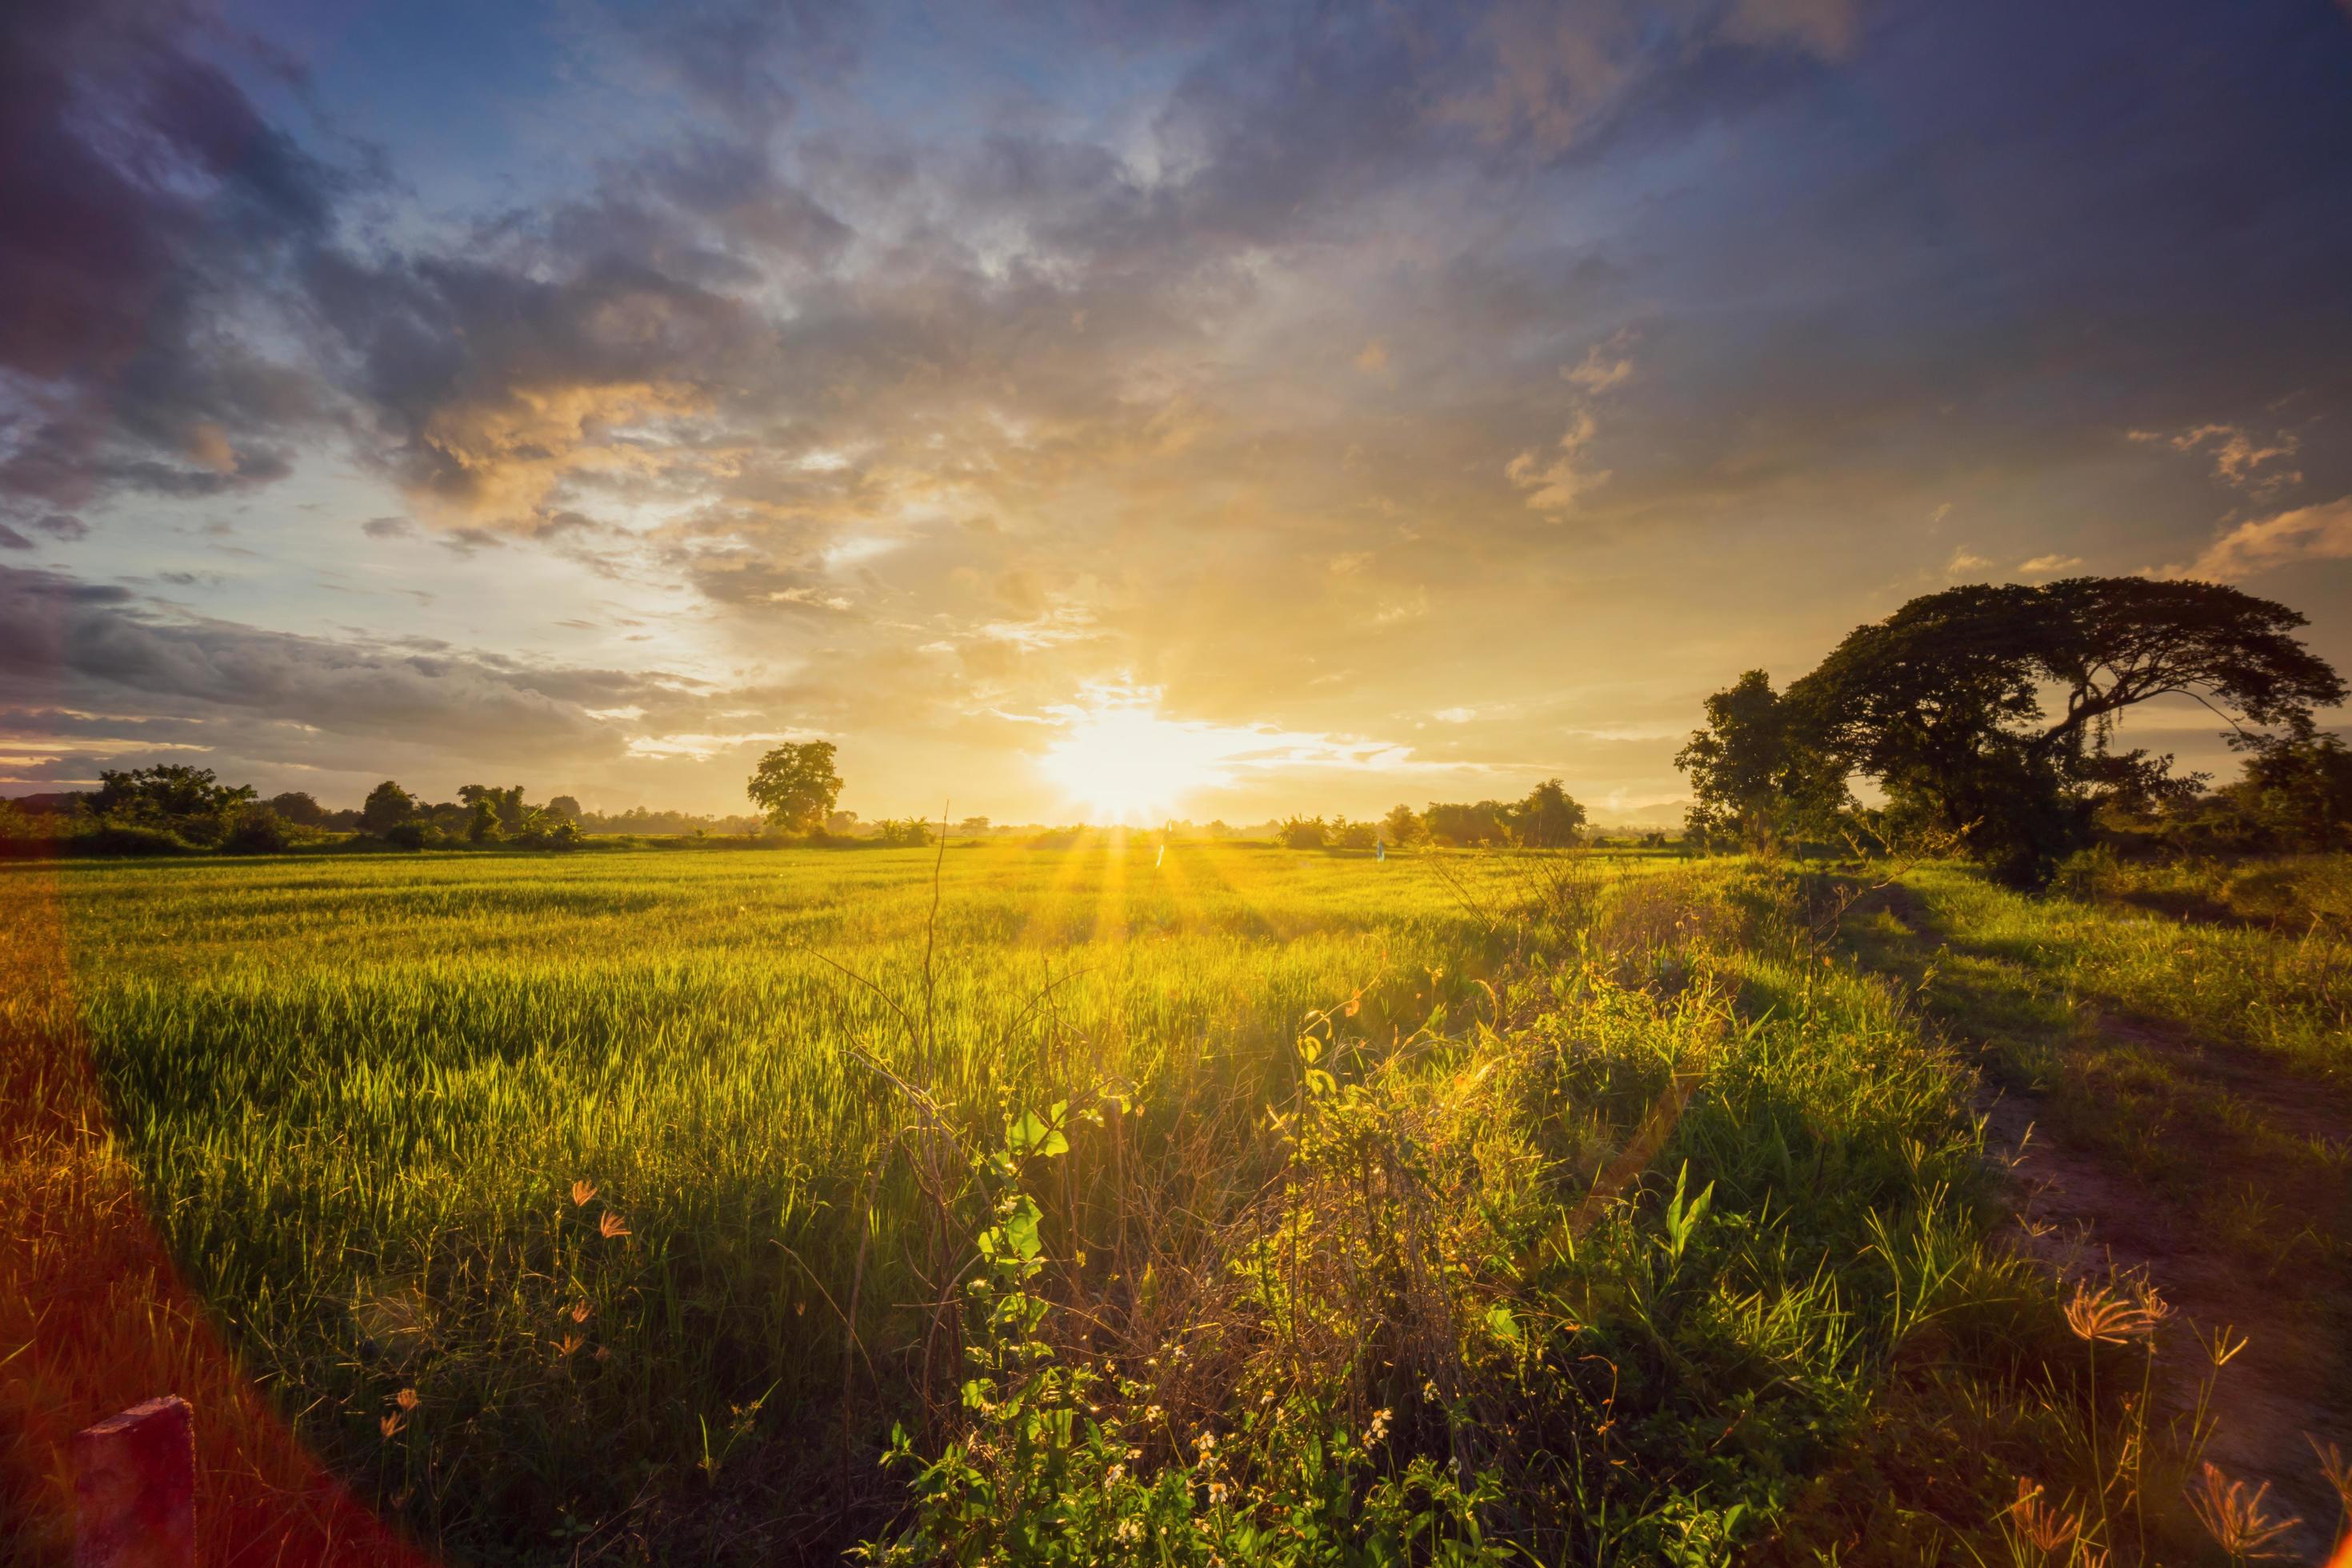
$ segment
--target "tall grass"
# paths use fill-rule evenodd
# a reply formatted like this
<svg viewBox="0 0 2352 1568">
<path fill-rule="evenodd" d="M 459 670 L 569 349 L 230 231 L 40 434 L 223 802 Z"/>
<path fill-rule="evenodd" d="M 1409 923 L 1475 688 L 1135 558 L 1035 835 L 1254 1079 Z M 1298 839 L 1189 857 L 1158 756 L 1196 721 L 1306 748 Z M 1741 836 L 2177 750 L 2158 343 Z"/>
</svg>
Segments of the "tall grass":
<svg viewBox="0 0 2352 1568">
<path fill-rule="evenodd" d="M 1041 1495 L 1058 1521 L 1023 1552 L 1190 1561 L 1281 1539 L 1296 1561 L 1359 1561 L 1349 1530 L 1300 1535 L 1299 1510 L 1354 1507 L 1468 1551 L 1505 1540 L 1545 1561 L 1716 1561 L 1772 1542 L 1835 1552 L 1897 1538 L 1927 1556 L 1999 1539 L 2026 1468 L 2085 1506 L 2117 1485 L 2082 1435 L 2109 1419 L 2045 1284 L 1987 1246 L 1980 1152 L 1964 1077 L 1889 989 L 1821 949 L 1795 879 L 1733 866 L 1481 856 L 1366 860 L 1229 846 L 1073 850 L 488 858 L 56 868 L 74 982 L 0 997 L 7 1038 L 85 1049 L 157 1229 L 250 1371 L 308 1443 L 436 1550 L 488 1560 L 820 1557 L 866 1534 L 922 1557 L 999 1517 L 972 1498 Z M 1020 1491 L 998 1432 L 959 1384 L 1064 1365 L 1054 1487 Z M 1035 1341 L 1004 1351 L 963 1296 L 1028 1213 L 1019 1265 L 995 1277 Z M 1151 1476 L 1151 1510 L 1069 1514 L 1067 1479 L 1097 1460 L 1093 1498 Z M 876 1466 L 895 1423 L 935 1481 L 923 1510 Z M 1940 1455 L 1936 1480 L 1903 1474 L 1916 1443 Z M 1230 1460 L 1245 1410 L 1272 1412 Z M 996 1552 L 984 1527 L 957 1554 Z"/>
<path fill-rule="evenodd" d="M 2325 912 L 2343 877 L 2340 862 L 2326 870 L 2305 868 L 2301 885 L 2316 904 L 2296 898 L 2253 872 L 2270 900 L 2250 902 L 2248 875 L 2215 866 L 2174 868 L 2158 874 L 2113 867 L 2070 879 L 2080 897 L 2031 899 L 2011 895 L 1958 867 L 1928 868 L 1911 881 L 1955 931 L 1965 931 L 1970 952 L 2028 972 L 2061 973 L 2075 998 L 2111 1013 L 2170 1021 L 2219 1039 L 2267 1052 L 2293 1071 L 2339 1081 L 2352 1074 L 2352 936 Z M 2232 898 L 2245 911 L 2259 908 L 2277 916 L 2231 915 Z"/>
<path fill-rule="evenodd" d="M 852 1405 L 887 1405 L 919 1359 L 903 1240 L 919 1204 L 906 1168 L 884 1157 L 904 1111 L 888 1082 L 853 1055 L 914 1072 L 968 1123 L 992 1120 L 1007 1100 L 1123 1085 L 1146 1107 L 1134 1142 L 1162 1150 L 1216 1106 L 1244 1125 L 1268 1095 L 1299 1016 L 1369 984 L 1367 1023 L 1443 1016 L 1528 933 L 1496 928 L 1411 865 L 1180 847 L 1159 869 L 1143 848 L 1092 856 L 991 850 L 829 857 L 765 854 L 70 868 L 61 871 L 81 1028 L 165 1238 L 265 1383 L 285 1390 L 308 1437 L 374 1477 L 377 1492 L 432 1539 L 545 1543 L 570 1521 L 616 1517 L 647 1479 L 614 1455 L 695 1456 L 755 1397 L 772 1431 L 837 1405 L 854 1330 Z M 922 1005 L 922 953 L 935 934 L 928 1040 L 911 1041 L 897 1007 Z M 1457 874 L 1508 902 L 1509 873 L 1469 859 Z"/>
</svg>

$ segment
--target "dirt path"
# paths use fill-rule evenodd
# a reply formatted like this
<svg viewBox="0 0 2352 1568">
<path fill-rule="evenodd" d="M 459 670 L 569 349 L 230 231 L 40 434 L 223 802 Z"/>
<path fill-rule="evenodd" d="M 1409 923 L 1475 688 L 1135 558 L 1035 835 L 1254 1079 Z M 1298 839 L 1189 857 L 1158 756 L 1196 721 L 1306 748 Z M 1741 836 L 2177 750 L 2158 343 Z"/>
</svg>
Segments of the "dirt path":
<svg viewBox="0 0 2352 1568">
<path fill-rule="evenodd" d="M 2176 1415 L 2191 1409 L 2209 1366 L 2202 1346 L 2225 1329 L 2246 1342 L 2213 1382 L 2213 1432 L 2205 1457 L 2231 1477 L 2270 1485 L 2272 1500 L 2305 1522 L 2273 1549 L 2312 1564 L 2326 1560 L 2339 1510 L 2338 1499 L 2317 1470 L 2312 1441 L 2352 1450 L 2352 1415 L 2339 1396 L 2352 1380 L 2352 1349 L 2304 1290 L 2281 1289 L 2171 1199 L 2094 1150 L 2074 1147 L 2049 1132 L 2045 1101 L 2012 1083 L 2004 1088 L 1991 1050 L 1978 1108 L 1986 1119 L 1988 1153 L 1998 1162 L 2014 1194 L 2014 1244 L 2066 1279 L 2105 1280 L 2114 1270 L 2143 1276 L 2173 1308 L 2165 1400 Z M 2352 1148 L 2352 1110 L 2340 1099 L 2242 1052 L 2147 1020 L 2102 1015 L 2074 1049 L 2107 1045 L 2153 1057 L 2188 1086 L 2231 1098 L 2266 1131 L 2320 1144 Z M 2230 1186 L 2263 1173 L 2245 1167 L 2248 1152 L 2217 1144 L 2208 1151 L 2213 1183 Z M 1927 951 L 1945 945 L 1906 895 L 1887 900 L 1886 910 Z"/>
</svg>

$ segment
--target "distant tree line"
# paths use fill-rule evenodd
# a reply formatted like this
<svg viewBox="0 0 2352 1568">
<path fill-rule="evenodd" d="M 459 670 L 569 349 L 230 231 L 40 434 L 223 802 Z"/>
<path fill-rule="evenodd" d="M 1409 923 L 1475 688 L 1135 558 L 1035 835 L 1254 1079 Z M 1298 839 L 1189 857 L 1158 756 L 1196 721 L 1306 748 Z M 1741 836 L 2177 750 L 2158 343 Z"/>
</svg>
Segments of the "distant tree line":
<svg viewBox="0 0 2352 1568">
<path fill-rule="evenodd" d="M 1431 803 L 1421 813 L 1402 803 L 1378 820 L 1291 816 L 1276 825 L 1277 839 L 1287 847 L 1370 849 L 1379 843 L 1396 847 L 1423 843 L 1444 847 L 1566 847 L 1583 841 L 1587 820 L 1585 807 L 1566 794 L 1560 779 L 1542 781 L 1524 798 L 1516 802 Z M 1212 824 L 1212 835 L 1223 824 Z"/>
<path fill-rule="evenodd" d="M 2352 818 L 2352 762 L 2336 738 L 2317 733 L 2311 710 L 2342 702 L 2347 689 L 2335 670 L 2291 635 L 2306 621 L 2288 607 L 2219 584 L 2088 576 L 2037 586 L 1969 585 L 1911 600 L 1885 620 L 1858 627 L 1812 671 L 1776 693 L 1766 670 L 1751 670 L 1705 703 L 1706 722 L 1676 758 L 1694 786 L 1688 832 L 1707 843 L 1769 854 L 1802 840 L 1843 841 L 1860 850 L 1906 846 L 1958 849 L 2014 886 L 2044 884 L 2063 858 L 2091 843 L 2103 822 L 2134 819 L 2182 823 L 2225 818 L 2273 847 L 2343 843 Z M 2248 756 L 2245 779 L 2217 795 L 2206 794 L 2207 775 L 2173 773 L 2173 757 L 2116 745 L 2118 721 L 2131 707 L 2164 696 L 2200 700 L 2230 724 L 2229 743 Z M 1874 785 L 1883 804 L 1864 807 L 1853 789 L 1857 779 Z"/>
</svg>

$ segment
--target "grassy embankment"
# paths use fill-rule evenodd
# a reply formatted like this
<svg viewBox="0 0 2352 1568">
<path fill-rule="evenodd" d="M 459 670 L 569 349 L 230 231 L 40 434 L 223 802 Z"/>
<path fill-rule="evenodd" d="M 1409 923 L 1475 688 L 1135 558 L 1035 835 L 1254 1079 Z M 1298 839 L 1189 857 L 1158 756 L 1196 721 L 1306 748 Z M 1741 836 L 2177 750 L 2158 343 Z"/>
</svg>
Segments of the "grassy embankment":
<svg viewBox="0 0 2352 1568">
<path fill-rule="evenodd" d="M 2146 1338 L 2095 1346 L 2068 1332 L 2051 1286 L 1997 1249 L 1964 1065 L 1920 1032 L 1891 990 L 1822 947 L 1797 879 L 1736 867 L 1457 856 L 1370 861 L 1183 845 L 1168 853 L 950 852 L 934 917 L 929 856 L 719 855 L 11 868 L 59 884 L 71 982 L 17 989 L 4 1005 L 16 1078 L 58 1113 L 21 1121 L 2 1179 L 16 1226 L 0 1398 L 13 1412 L 71 1399 L 58 1318 L 79 1249 L 137 1220 L 129 1172 L 192 1286 L 305 1441 L 429 1545 L 473 1557 L 770 1559 L 888 1534 L 910 1550 L 1091 1561 L 1378 1561 L 1381 1547 L 1473 1556 L 1507 1542 L 1544 1561 L 1712 1561 L 1735 1551 L 1968 1562 L 2059 1528 L 2121 1552 L 2188 1538 L 2163 1442 L 2120 1443 Z M 24 1423 L 9 1465 L 15 1506 L 55 1539 L 55 1484 Z M 894 1422 L 923 1461 L 920 1510 L 874 1463 Z M 74 1113 L 64 1060 L 94 1061 L 113 1128 Z M 111 1332 L 193 1341 L 117 1290 Z M 104 1204 L 57 1190 L 68 1167 L 99 1172 Z"/>
</svg>

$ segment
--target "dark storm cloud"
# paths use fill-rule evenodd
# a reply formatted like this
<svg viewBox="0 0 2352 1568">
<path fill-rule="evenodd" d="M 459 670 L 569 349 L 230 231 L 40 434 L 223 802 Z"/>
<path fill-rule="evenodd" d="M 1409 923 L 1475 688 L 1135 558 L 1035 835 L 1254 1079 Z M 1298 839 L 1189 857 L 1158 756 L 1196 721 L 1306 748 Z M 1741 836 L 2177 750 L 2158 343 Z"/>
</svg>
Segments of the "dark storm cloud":
<svg viewBox="0 0 2352 1568">
<path fill-rule="evenodd" d="M 655 730 L 711 727 L 704 682 L 661 672 L 630 672 L 534 662 L 487 651 L 418 652 L 391 638 L 306 637 L 161 612 L 120 585 L 87 584 L 53 573 L 0 567 L 0 708 L 131 712 L 242 728 L 257 723 L 292 724 L 354 742 L 399 742 L 463 757 L 595 754 L 619 752 L 629 734 L 600 713 L 636 709 Z"/>
<path fill-rule="evenodd" d="M 315 426 L 322 414 L 311 368 L 274 363 L 244 340 L 236 316 L 249 297 L 325 241 L 342 179 L 263 117 L 228 75 L 191 49 L 197 16 L 173 5 L 79 0 L 29 0 L 0 15 L 0 498 L 68 504 L 121 489 L 186 495 L 266 485 L 288 468 L 267 437 Z"/>
</svg>

